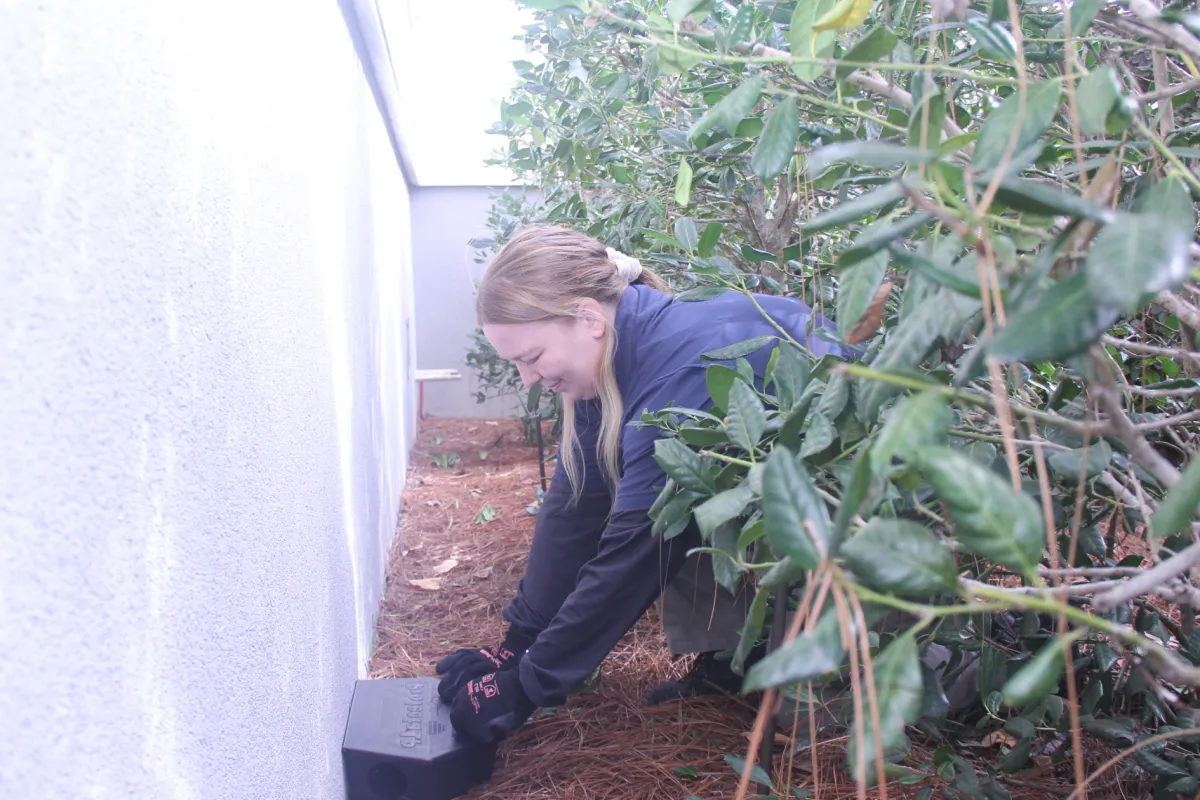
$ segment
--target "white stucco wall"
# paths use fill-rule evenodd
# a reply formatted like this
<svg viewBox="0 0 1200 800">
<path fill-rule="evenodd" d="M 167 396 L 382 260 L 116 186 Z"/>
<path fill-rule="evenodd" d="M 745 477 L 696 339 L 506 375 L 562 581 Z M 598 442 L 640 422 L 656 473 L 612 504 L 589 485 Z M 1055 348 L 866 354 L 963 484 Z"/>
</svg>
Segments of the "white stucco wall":
<svg viewBox="0 0 1200 800">
<path fill-rule="evenodd" d="M 366 661 L 413 428 L 410 234 L 407 192 L 336 2 L 272 0 L 17 0 L 0 4 L 0 641 L 0 796 L 8 800 L 272 798 L 302 800 L 342 797 L 339 743 L 352 685 Z"/>
</svg>

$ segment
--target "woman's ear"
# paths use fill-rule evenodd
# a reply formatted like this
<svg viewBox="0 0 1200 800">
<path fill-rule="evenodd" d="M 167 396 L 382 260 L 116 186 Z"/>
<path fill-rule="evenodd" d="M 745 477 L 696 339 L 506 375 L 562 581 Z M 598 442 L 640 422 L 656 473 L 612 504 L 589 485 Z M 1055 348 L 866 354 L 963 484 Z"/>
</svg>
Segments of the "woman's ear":
<svg viewBox="0 0 1200 800">
<path fill-rule="evenodd" d="M 582 298 L 579 303 L 579 316 L 588 334 L 595 339 L 602 338 L 607 327 L 607 316 L 602 305 L 593 298 Z"/>
</svg>

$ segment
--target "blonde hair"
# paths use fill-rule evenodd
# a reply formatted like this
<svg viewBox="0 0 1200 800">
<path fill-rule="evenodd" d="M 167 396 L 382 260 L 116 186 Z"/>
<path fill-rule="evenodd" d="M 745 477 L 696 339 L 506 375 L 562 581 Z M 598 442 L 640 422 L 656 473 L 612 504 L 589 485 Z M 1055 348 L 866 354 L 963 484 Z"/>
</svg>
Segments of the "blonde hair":
<svg viewBox="0 0 1200 800">
<path fill-rule="evenodd" d="M 653 271 L 643 266 L 631 280 L 626 256 L 608 250 L 600 240 L 564 226 L 543 224 L 524 227 L 499 252 L 488 267 L 477 293 L 476 307 L 479 324 L 518 324 L 581 316 L 580 303 L 585 297 L 614 308 L 628 285 L 635 282 L 669 294 L 668 285 Z M 606 318 L 603 352 L 596 376 L 596 386 L 602 414 L 598 445 L 600 466 L 611 487 L 620 475 L 620 444 L 623 401 L 615 376 L 616 331 Z M 581 487 L 573 403 L 563 403 L 563 421 L 559 455 L 576 497 Z"/>
</svg>

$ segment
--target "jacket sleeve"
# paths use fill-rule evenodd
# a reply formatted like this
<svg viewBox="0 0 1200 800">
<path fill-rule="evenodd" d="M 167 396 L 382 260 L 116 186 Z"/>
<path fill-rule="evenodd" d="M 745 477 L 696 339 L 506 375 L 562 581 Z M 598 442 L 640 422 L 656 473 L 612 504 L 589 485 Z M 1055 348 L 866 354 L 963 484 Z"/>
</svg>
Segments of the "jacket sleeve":
<svg viewBox="0 0 1200 800">
<path fill-rule="evenodd" d="M 523 688 L 532 701 L 543 707 L 559 705 L 590 675 L 653 602 L 686 561 L 688 551 L 701 543 L 695 524 L 667 542 L 654 535 L 648 511 L 658 490 L 667 480 L 653 458 L 655 436 L 653 430 L 627 427 L 623 436 L 623 472 L 612 514 L 605 524 L 594 556 L 584 565 L 573 588 L 549 624 L 526 653 L 519 668 Z"/>
<path fill-rule="evenodd" d="M 575 403 L 577 451 L 583 479 L 579 497 L 575 499 L 560 452 L 553 476 L 535 520 L 534 534 L 524 575 L 518 584 L 516 595 L 502 610 L 502 615 L 524 638 L 535 639 L 550 623 L 574 588 L 581 568 L 596 555 L 612 504 L 611 491 L 599 471 L 596 445 L 600 418 L 598 405 L 590 403 Z"/>
</svg>

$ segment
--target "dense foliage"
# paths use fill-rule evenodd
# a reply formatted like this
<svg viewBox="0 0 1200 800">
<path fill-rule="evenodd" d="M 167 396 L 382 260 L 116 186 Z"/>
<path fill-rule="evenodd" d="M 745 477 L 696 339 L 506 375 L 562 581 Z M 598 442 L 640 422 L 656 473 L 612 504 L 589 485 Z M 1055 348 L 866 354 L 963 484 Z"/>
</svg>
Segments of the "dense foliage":
<svg viewBox="0 0 1200 800">
<path fill-rule="evenodd" d="M 1200 15 L 1185 8 L 1162 12 L 1147 0 L 1052 2 L 1033 0 L 596 1 L 525 0 L 544 11 L 524 35 L 531 54 L 494 130 L 503 143 L 500 159 L 542 193 L 538 205 L 511 205 L 496 214 L 497 245 L 519 220 L 560 221 L 587 231 L 661 271 L 689 302 L 730 290 L 798 296 L 836 324 L 838 332 L 812 331 L 862 350 L 854 360 L 818 359 L 785 333 L 707 355 L 713 410 L 645 409 L 642 422 L 664 430 L 656 455 L 671 479 L 654 508 L 655 533 L 669 539 L 695 518 L 726 586 L 749 578 L 758 591 L 735 660 L 739 667 L 775 612 L 775 591 L 784 586 L 795 614 L 791 642 L 747 671 L 747 685 L 792 696 L 843 661 L 867 666 L 847 764 L 862 786 L 889 774 L 959 797 L 1008 796 L 1003 778 L 1039 759 L 1072 763 L 1079 795 L 1086 790 L 1082 738 L 1137 748 L 1120 765 L 1137 764 L 1162 798 L 1200 791 L 1196 706 L 1200 655 L 1190 570 L 1200 559 L 1195 515 L 1200 496 L 1195 399 L 1200 390 L 1195 229 L 1200 127 Z M 929 640 L 980 659 L 981 708 L 965 719 L 947 720 L 918 655 Z M 958 742 L 1002 728 L 1007 737 L 987 764 L 944 746 L 929 764 L 907 760 L 906 724 Z M 912 625 L 897 635 L 868 632 L 871 621 L 888 608 L 909 612 Z M 755 380 L 742 356 L 766 344 L 775 348 L 767 380 Z M 991 634 L 992 612 L 1015 611 L 1020 636 L 1002 643 Z"/>
</svg>

